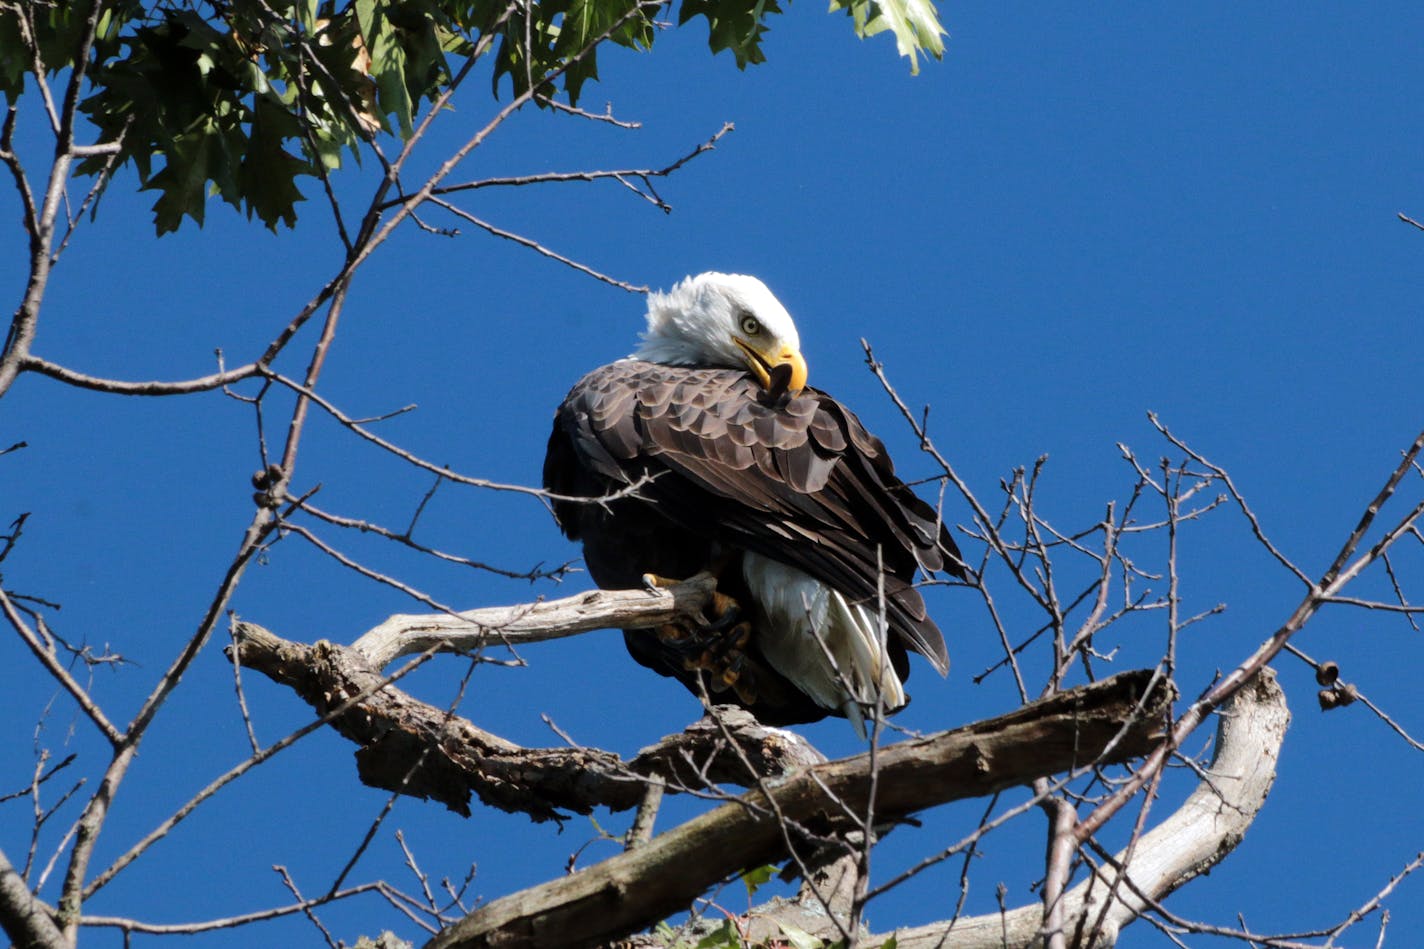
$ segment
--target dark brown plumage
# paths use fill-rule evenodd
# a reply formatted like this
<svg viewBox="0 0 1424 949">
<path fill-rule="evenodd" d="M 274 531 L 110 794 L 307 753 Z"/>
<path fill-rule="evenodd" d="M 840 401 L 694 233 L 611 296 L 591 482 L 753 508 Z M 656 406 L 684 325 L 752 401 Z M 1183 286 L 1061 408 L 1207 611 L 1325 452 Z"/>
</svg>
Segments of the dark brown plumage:
<svg viewBox="0 0 1424 949">
<path fill-rule="evenodd" d="M 645 573 L 682 579 L 728 557 L 734 566 L 722 572 L 721 590 L 745 604 L 751 593 L 735 562 L 747 552 L 796 568 L 855 602 L 877 605 L 878 564 L 883 558 L 890 660 L 901 680 L 908 674 L 906 648 L 925 655 L 941 674 L 949 668 L 945 642 L 912 584 L 919 570 L 962 575 L 957 548 L 932 509 L 898 479 L 884 447 L 847 408 L 823 392 L 807 387 L 793 397 L 771 395 L 743 370 L 670 366 L 627 358 L 591 372 L 575 386 L 557 412 L 544 467 L 544 486 L 557 495 L 594 498 L 608 495 L 651 475 L 651 481 L 633 495 L 603 504 L 556 501 L 553 510 L 566 536 L 583 542 L 585 562 L 595 582 L 606 588 L 638 588 Z M 767 662 L 759 646 L 767 630 L 753 629 L 748 653 L 762 668 L 756 696 L 750 702 L 725 692 L 718 701 L 738 701 L 770 725 L 807 721 L 846 711 L 819 704 Z M 625 641 L 638 662 L 681 680 L 697 693 L 697 673 L 684 668 L 679 656 L 648 630 L 626 630 Z"/>
</svg>

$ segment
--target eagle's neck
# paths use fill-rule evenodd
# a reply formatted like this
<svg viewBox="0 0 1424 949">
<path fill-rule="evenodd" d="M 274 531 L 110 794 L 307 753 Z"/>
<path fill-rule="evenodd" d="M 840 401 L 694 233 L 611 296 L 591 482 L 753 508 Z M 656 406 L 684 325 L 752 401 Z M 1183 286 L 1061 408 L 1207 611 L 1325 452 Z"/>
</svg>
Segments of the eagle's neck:
<svg viewBox="0 0 1424 949">
<path fill-rule="evenodd" d="M 710 335 L 689 332 L 685 334 L 647 334 L 633 354 L 634 358 L 670 366 L 743 369 L 744 363 L 736 347 L 719 345 L 721 341 Z"/>
</svg>

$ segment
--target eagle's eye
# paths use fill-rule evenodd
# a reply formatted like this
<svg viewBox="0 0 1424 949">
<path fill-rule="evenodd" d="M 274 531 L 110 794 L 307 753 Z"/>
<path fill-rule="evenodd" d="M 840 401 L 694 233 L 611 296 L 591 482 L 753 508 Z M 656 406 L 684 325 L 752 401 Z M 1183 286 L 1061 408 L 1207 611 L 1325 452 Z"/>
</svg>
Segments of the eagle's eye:
<svg viewBox="0 0 1424 949">
<path fill-rule="evenodd" d="M 762 328 L 760 322 L 753 316 L 749 314 L 744 314 L 741 319 L 741 330 L 749 337 L 753 337 L 759 334 Z"/>
</svg>

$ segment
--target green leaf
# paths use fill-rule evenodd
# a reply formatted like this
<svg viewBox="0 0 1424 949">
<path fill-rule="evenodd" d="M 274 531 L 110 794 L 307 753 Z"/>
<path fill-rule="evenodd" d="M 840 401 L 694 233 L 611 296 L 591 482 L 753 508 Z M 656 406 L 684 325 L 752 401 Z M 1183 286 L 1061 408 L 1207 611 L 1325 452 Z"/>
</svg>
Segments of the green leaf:
<svg viewBox="0 0 1424 949">
<path fill-rule="evenodd" d="M 741 879 L 746 887 L 749 897 L 754 896 L 757 890 L 771 879 L 778 869 L 772 865 L 765 865 L 760 867 L 747 870 L 741 875 Z"/>
<path fill-rule="evenodd" d="M 405 81 L 406 57 L 395 28 L 389 17 L 389 3 L 385 0 L 357 0 L 355 5 L 362 38 L 370 58 L 370 70 L 377 87 L 377 100 L 381 116 L 395 114 L 402 136 L 407 138 L 413 133 L 412 116 L 412 102 Z"/>
<path fill-rule="evenodd" d="M 23 90 L 29 60 L 21 32 L 17 13 L 13 8 L 0 8 L 0 91 L 4 92 L 8 100 L 13 103 Z"/>
<path fill-rule="evenodd" d="M 942 58 L 944 50 L 943 36 L 947 34 L 938 18 L 934 5 L 930 0 L 831 0 L 830 11 L 844 10 L 852 17 L 856 34 L 866 38 L 888 30 L 895 36 L 899 54 L 910 59 L 912 74 L 919 74 L 918 53 L 927 53 L 937 59 Z"/>
<path fill-rule="evenodd" d="M 318 17 L 319 0 L 302 0 L 297 6 L 298 12 L 303 30 L 307 32 L 313 31 Z"/>
<path fill-rule="evenodd" d="M 204 217 L 209 157 L 214 140 L 205 126 L 175 138 L 165 157 L 167 165 L 144 186 L 144 190 L 159 190 L 163 193 L 153 207 L 156 230 L 159 235 L 178 230 L 184 216 L 190 217 L 201 227 Z"/>
<path fill-rule="evenodd" d="M 597 36 L 631 49 L 650 49 L 656 36 L 655 13 L 631 0 L 523 0 L 512 10 L 501 0 L 227 0 L 219 4 L 141 0 L 103 0 L 81 109 L 92 127 L 84 134 L 93 142 L 122 142 L 117 157 L 94 153 L 77 164 L 83 176 L 132 163 L 142 188 L 160 192 L 153 209 L 159 234 L 177 229 L 186 217 L 202 225 L 206 201 L 217 196 L 269 226 L 296 223 L 300 176 L 338 169 L 349 154 L 359 163 L 367 136 L 389 132 L 411 136 L 416 110 L 448 88 L 452 65 L 492 33 L 499 44 L 489 68 L 496 95 L 506 74 L 518 93 L 533 85 L 547 98 L 561 91 L 574 104 L 588 82 L 599 79 L 597 49 L 584 50 Z M 771 16 L 781 13 L 785 0 L 680 0 L 679 24 L 705 17 L 712 51 L 731 50 L 740 69 L 764 61 L 763 42 Z M 847 12 L 861 37 L 889 31 L 917 69 L 919 53 L 941 56 L 944 36 L 931 0 L 833 0 L 832 8 Z M 50 76 L 70 69 L 85 26 L 84 5 L 47 1 L 32 22 L 41 60 Z M 0 2 L 0 95 L 12 103 L 34 85 L 31 53 L 19 24 L 24 4 Z M 765 882 L 748 875 L 749 892 Z"/>
<path fill-rule="evenodd" d="M 761 40 L 769 28 L 764 24 L 768 16 L 783 12 L 775 0 L 760 0 L 750 3 L 745 0 L 683 0 L 679 15 L 679 26 L 696 16 L 706 16 L 709 28 L 709 46 L 714 54 L 726 50 L 732 50 L 739 69 L 764 62 L 765 58 L 761 48 Z"/>
<path fill-rule="evenodd" d="M 368 45 L 378 29 L 377 20 L 382 17 L 381 9 L 383 0 L 356 0 L 354 6 L 361 35 L 365 38 Z"/>
<path fill-rule="evenodd" d="M 293 117 L 262 100 L 258 100 L 246 153 L 240 164 L 239 192 L 245 199 L 249 216 L 255 214 L 271 230 L 275 231 L 278 221 L 293 229 L 297 221 L 296 203 L 305 200 L 295 184 L 296 175 L 310 173 L 307 164 L 282 150 L 283 127 L 296 122 Z"/>
<path fill-rule="evenodd" d="M 730 919 L 725 919 L 720 925 L 697 942 L 695 949 L 741 949 L 742 941 L 739 933 Z"/>
</svg>

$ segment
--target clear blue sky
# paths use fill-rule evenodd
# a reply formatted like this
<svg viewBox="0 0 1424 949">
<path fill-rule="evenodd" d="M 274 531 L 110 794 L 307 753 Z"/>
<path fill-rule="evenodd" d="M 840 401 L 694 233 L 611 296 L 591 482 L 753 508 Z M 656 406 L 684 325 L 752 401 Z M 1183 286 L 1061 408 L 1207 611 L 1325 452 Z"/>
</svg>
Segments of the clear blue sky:
<svg viewBox="0 0 1424 949">
<path fill-rule="evenodd" d="M 803 3 L 773 22 L 765 65 L 744 72 L 706 53 L 700 26 L 663 35 L 652 55 L 608 52 L 583 104 L 644 123 L 636 133 L 545 114 L 521 115 L 471 158 L 466 176 L 667 164 L 731 120 L 737 130 L 658 189 L 676 210 L 666 216 L 617 187 L 581 184 L 480 194 L 475 213 L 626 281 L 660 287 L 706 268 L 759 274 L 797 317 L 813 383 L 840 396 L 889 442 L 907 478 L 933 472 L 864 364 L 858 339 L 868 338 L 911 405 L 930 404 L 934 438 L 984 500 L 1014 467 L 1048 455 L 1040 505 L 1058 527 L 1086 527 L 1132 484 L 1118 441 L 1150 463 L 1168 450 L 1144 418 L 1149 409 L 1235 477 L 1276 543 L 1308 571 L 1320 572 L 1424 420 L 1419 392 L 1424 234 L 1396 220 L 1399 211 L 1424 217 L 1424 63 L 1419 5 L 1230 8 L 948 6 L 948 55 L 913 79 L 888 38 L 857 42 L 844 18 Z M 177 400 L 122 400 L 26 377 L 3 401 L 0 447 L 23 438 L 30 448 L 0 459 L 0 521 L 32 511 L 22 544 L 4 565 L 6 588 L 63 602 L 56 627 L 71 640 L 112 645 L 136 664 L 97 675 L 96 694 L 124 718 L 195 626 L 247 522 L 257 452 L 250 408 L 214 394 Z M 536 483 L 552 409 L 583 371 L 629 352 L 641 327 L 642 300 L 470 229 L 454 240 L 407 229 L 361 272 L 322 391 L 356 417 L 420 405 L 379 431 L 429 459 L 496 480 Z M 316 187 L 298 232 L 273 235 L 214 204 L 207 224 L 155 242 L 144 196 L 123 176 L 56 270 L 35 352 L 87 372 L 133 379 L 202 375 L 220 346 L 233 362 L 250 358 L 335 269 L 337 248 Z M 1280 670 L 1295 715 L 1270 803 L 1237 853 L 1168 903 L 1180 915 L 1269 933 L 1334 925 L 1424 847 L 1424 819 L 1415 803 L 1424 760 L 1361 708 L 1320 715 L 1310 670 L 1290 660 Z M 287 901 L 271 864 L 285 864 L 308 894 L 327 887 L 386 798 L 357 783 L 348 745 L 320 734 L 226 791 L 86 908 L 166 923 L 229 915 Z M 635 666 L 609 631 L 526 650 L 527 668 L 481 667 L 463 708 L 480 725 L 523 744 L 557 744 L 542 714 L 581 741 L 629 754 L 697 716 L 685 692 Z M 1224 601 L 1229 610 L 1186 635 L 1179 684 L 1191 696 L 1248 653 L 1287 616 L 1301 592 L 1225 511 L 1184 536 L 1182 592 L 1191 613 Z M 246 751 L 227 666 L 214 642 L 145 746 L 98 848 L 101 866 Z M 595 830 L 581 817 L 559 829 L 480 809 L 464 821 L 433 805 L 402 800 L 352 879 L 400 875 L 396 826 L 436 878 L 479 864 L 472 892 L 489 899 L 550 877 Z M 235 609 L 291 639 L 349 641 L 390 614 L 418 608 L 288 540 L 246 576 Z M 933 596 L 954 664 L 946 682 L 918 663 L 902 724 L 922 731 L 952 726 L 1012 707 L 1015 693 L 1003 675 L 972 685 L 999 649 L 981 607 L 963 590 Z M 1327 658 L 1416 735 L 1424 733 L 1415 680 L 1424 644 L 1400 617 L 1339 611 L 1322 614 L 1298 645 Z M 518 570 L 577 556 L 536 502 L 445 487 L 421 521 L 426 542 Z M 328 510 L 402 527 L 429 482 L 316 418 L 297 475 Z M 8 670 L 0 683 L 0 794 L 27 782 L 36 745 L 101 761 L 92 730 L 60 700 L 36 740 L 34 712 L 54 691 L 13 638 L 0 637 Z M 346 550 L 461 608 L 581 590 L 582 574 L 553 589 L 434 565 L 359 538 L 333 537 Z M 1043 871 L 1038 816 L 988 840 L 971 882 L 970 912 L 989 911 L 1000 880 L 1017 906 Z M 872 906 L 875 929 L 946 917 L 956 900 L 958 864 Z M 925 832 L 897 831 L 878 859 L 886 871 L 959 839 L 983 809 L 974 802 L 928 815 Z M 267 742 L 307 719 L 289 693 L 249 675 L 248 698 Z M 474 82 L 425 154 L 432 165 L 493 109 L 484 83 Z M 347 940 L 402 921 L 373 899 L 324 912 L 328 925 Z M 15 199 L 0 186 L 5 285 L 16 300 L 25 279 Z M 1391 902 L 1390 946 L 1424 943 L 1419 881 Z M 203 946 L 316 943 L 301 921 L 197 940 Z M 1147 621 L 1122 632 L 1121 667 L 1152 661 L 1162 628 Z M 443 704 L 465 668 L 451 659 L 421 673 L 414 690 Z M 0 844 L 13 857 L 28 847 L 27 805 L 0 808 Z M 806 730 L 831 755 L 856 750 L 849 727 L 832 721 Z M 1399 566 L 1417 595 L 1422 563 L 1416 549 Z M 1125 944 L 1164 944 L 1140 922 Z M 371 165 L 342 185 L 355 197 L 371 180 Z M 967 523 L 967 508 L 951 497 L 946 518 Z M 1374 944 L 1364 926 L 1347 944 Z M 582 862 L 613 853 L 596 843 Z"/>
</svg>

